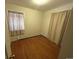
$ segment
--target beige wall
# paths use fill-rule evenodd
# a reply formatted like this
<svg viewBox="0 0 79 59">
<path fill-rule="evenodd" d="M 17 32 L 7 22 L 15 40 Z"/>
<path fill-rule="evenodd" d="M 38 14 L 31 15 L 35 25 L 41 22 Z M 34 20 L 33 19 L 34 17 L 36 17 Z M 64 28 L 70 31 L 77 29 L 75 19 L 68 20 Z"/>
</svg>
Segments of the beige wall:
<svg viewBox="0 0 79 59">
<path fill-rule="evenodd" d="M 41 25 L 42 15 L 43 15 L 42 12 L 35 10 L 23 7 L 16 5 L 10 4 L 6 4 L 6 45 L 8 53 L 8 57 L 9 56 L 11 55 L 11 51 L 10 46 L 11 41 L 13 41 L 18 40 L 16 38 L 18 37 L 11 37 L 9 36 L 8 25 L 7 21 L 8 19 L 7 20 L 8 16 L 8 10 L 22 12 L 24 15 L 24 21 L 25 31 L 24 35 L 19 36 L 19 39 L 24 38 L 25 38 L 38 35 L 40 34 L 40 28 L 41 30 L 40 26 L 41 27 L 40 23 Z"/>
<path fill-rule="evenodd" d="M 48 10 L 50 11 L 42 12 L 40 11 L 27 8 L 16 5 L 10 4 L 6 4 L 6 45 L 8 56 L 12 55 L 11 54 L 11 52 L 10 45 L 11 41 L 15 41 L 17 37 L 11 37 L 9 36 L 8 25 L 7 21 L 8 19 L 7 20 L 8 14 L 8 10 L 21 12 L 24 13 L 24 20 L 25 30 L 25 34 L 18 37 L 21 38 L 25 38 L 38 35 L 41 34 L 47 37 L 48 37 L 48 30 L 51 16 L 51 13 L 56 12 L 62 11 L 67 9 L 67 10 L 72 8 L 72 3 L 70 3 L 70 4 L 56 8 L 57 9 Z"/>
<path fill-rule="evenodd" d="M 25 34 L 18 37 L 20 38 L 24 38 L 33 36 L 41 34 L 40 33 L 40 25 L 42 17 L 42 12 L 35 10 L 27 8 L 22 7 L 20 6 L 9 4 L 8 3 L 6 7 L 8 12 L 8 10 L 22 12 L 24 15 L 24 20 L 25 30 Z M 11 39 L 13 42 L 14 40 L 13 38 L 13 40 Z"/>
<path fill-rule="evenodd" d="M 6 48 L 6 55 L 9 56 L 11 55 L 11 50 L 10 45 L 11 41 L 9 35 L 8 26 L 7 21 L 7 17 L 8 13 L 7 15 L 7 10 L 5 10 L 6 14 L 5 19 L 5 42 L 6 46 L 5 44 Z"/>
<path fill-rule="evenodd" d="M 72 29 L 73 23 L 72 25 L 73 21 L 72 23 L 73 19 L 71 19 L 68 24 L 68 26 L 62 41 L 60 54 L 59 55 L 59 59 L 61 59 L 72 58 L 73 56 L 73 29 L 72 31 L 73 27 Z M 57 7 L 59 8 L 54 9 L 44 12 L 42 25 L 41 32 L 41 34 L 47 37 L 48 37 L 48 33 L 49 25 L 52 12 L 53 13 L 54 13 L 66 10 L 71 10 L 73 6 L 71 2 L 70 4 L 68 4 L 63 6 Z M 72 16 L 71 18 L 73 18 Z M 52 39 L 51 41 L 53 41 Z"/>
<path fill-rule="evenodd" d="M 67 28 L 65 32 L 62 40 L 61 47 L 60 51 L 59 58 L 60 59 L 73 58 L 73 18 L 72 20 L 73 16 L 72 14 L 71 18 L 68 23 Z"/>
<path fill-rule="evenodd" d="M 5 27 L 5 38 L 6 50 L 8 56 L 12 55 L 11 54 L 11 50 L 10 45 L 11 42 L 8 32 L 9 34 L 8 30 L 7 21 L 4 23 L 6 24 Z"/>
<path fill-rule="evenodd" d="M 54 9 L 49 10 L 45 12 L 44 13 L 43 17 L 44 15 L 43 20 L 41 31 L 41 34 L 47 37 L 48 37 L 48 33 L 49 25 L 52 12 L 53 13 L 60 12 L 61 11 L 68 10 L 72 9 L 72 5 L 73 6 L 72 3 L 69 4 L 62 6 L 59 7 Z M 52 39 L 51 41 L 53 41 Z"/>
</svg>

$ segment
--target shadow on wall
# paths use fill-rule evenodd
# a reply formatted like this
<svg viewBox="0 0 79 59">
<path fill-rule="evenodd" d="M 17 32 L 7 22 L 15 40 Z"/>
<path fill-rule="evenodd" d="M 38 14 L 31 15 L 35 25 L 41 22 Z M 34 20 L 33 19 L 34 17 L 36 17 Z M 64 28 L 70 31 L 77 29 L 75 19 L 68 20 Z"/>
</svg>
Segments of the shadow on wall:
<svg viewBox="0 0 79 59">
<path fill-rule="evenodd" d="M 70 20 L 69 19 L 68 25 L 63 37 L 61 45 L 61 50 L 60 51 L 59 58 L 57 59 L 72 59 L 73 57 L 73 12 Z"/>
</svg>

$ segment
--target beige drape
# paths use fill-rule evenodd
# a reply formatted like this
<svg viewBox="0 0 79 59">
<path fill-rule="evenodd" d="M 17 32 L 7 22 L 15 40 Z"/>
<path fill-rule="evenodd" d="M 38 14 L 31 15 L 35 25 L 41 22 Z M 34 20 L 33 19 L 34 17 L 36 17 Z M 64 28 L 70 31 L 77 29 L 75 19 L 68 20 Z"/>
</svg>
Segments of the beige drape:
<svg viewBox="0 0 79 59">
<path fill-rule="evenodd" d="M 50 40 L 54 41 L 56 44 L 59 44 L 63 37 L 63 35 L 65 31 L 66 27 L 71 15 L 71 10 L 67 10 L 69 11 L 66 11 L 55 13 L 52 14 L 49 26 L 48 36 Z"/>
</svg>

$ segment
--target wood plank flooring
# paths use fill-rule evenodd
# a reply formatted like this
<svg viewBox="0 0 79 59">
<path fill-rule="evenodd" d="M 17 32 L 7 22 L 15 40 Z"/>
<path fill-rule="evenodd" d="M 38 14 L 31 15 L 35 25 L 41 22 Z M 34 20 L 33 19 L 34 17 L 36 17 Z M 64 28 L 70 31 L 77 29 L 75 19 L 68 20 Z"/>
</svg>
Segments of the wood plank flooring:
<svg viewBox="0 0 79 59">
<path fill-rule="evenodd" d="M 39 35 L 40 36 L 37 36 L 25 39 L 19 40 L 14 42 L 13 41 L 11 45 L 12 53 L 13 54 L 15 54 L 15 58 L 13 59 L 57 59 L 57 58 L 59 51 L 59 47 L 54 43 L 53 43 L 43 36 Z"/>
</svg>

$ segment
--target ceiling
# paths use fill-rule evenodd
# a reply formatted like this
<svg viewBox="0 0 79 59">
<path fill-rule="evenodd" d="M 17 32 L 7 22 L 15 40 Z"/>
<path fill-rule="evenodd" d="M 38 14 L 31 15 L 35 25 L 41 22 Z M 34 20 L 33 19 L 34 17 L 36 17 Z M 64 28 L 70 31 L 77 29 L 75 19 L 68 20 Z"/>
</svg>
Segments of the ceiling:
<svg viewBox="0 0 79 59">
<path fill-rule="evenodd" d="M 33 4 L 32 0 L 6 0 L 6 3 L 9 3 L 19 5 L 21 6 L 30 8 L 39 10 L 44 11 L 58 7 L 62 5 L 69 4 L 67 3 L 72 3 L 74 1 L 72 0 L 50 0 L 50 2 L 44 5 L 41 5 L 41 6 Z"/>
</svg>

